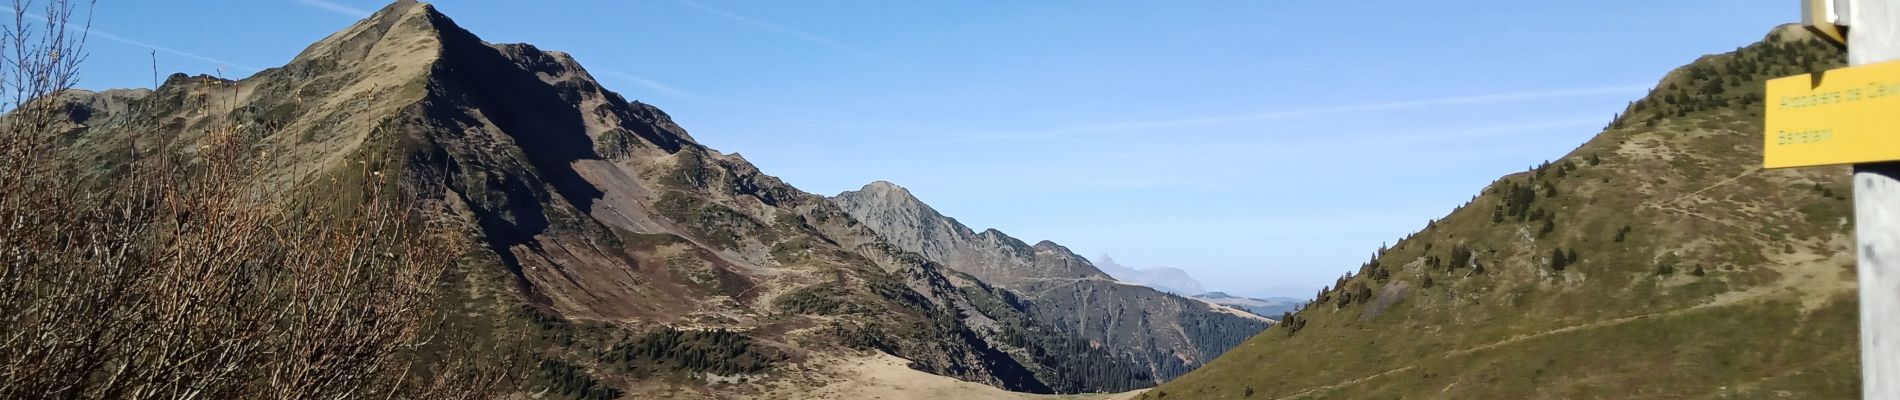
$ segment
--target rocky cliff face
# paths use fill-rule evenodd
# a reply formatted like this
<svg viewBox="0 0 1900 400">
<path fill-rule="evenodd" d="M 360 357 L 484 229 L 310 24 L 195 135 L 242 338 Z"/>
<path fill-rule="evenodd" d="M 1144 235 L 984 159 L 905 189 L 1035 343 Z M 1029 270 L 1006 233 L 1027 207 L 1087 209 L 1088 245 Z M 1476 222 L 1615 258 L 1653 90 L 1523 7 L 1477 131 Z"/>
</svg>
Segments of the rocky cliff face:
<svg viewBox="0 0 1900 400">
<path fill-rule="evenodd" d="M 1097 269 L 1088 260 L 1049 240 L 1030 245 L 993 229 L 978 233 L 954 219 L 942 215 L 904 189 L 888 182 L 874 182 L 857 191 L 843 192 L 832 200 L 888 243 L 959 272 L 967 273 L 1014 294 L 1028 315 L 1115 351 L 1122 357 L 1135 361 L 1164 381 L 1205 363 L 1265 327 L 1269 322 L 1263 318 L 1144 287 L 1121 283 Z"/>
<path fill-rule="evenodd" d="M 476 244 L 461 291 L 469 295 L 471 319 L 516 321 L 526 326 L 541 375 L 528 389 L 583 397 L 619 394 L 697 397 L 793 390 L 839 377 L 825 361 L 883 351 L 906 359 L 914 369 L 1013 390 L 1033 392 L 1120 391 L 1154 383 L 1148 371 L 1045 321 L 1026 316 L 1010 295 L 916 253 L 927 249 L 890 243 L 827 198 L 798 191 L 740 158 L 703 147 L 661 110 L 604 89 L 568 55 L 527 45 L 485 43 L 427 4 L 404 0 L 311 46 L 286 65 L 239 80 L 175 75 L 156 91 L 71 92 L 73 156 L 95 161 L 103 174 L 123 165 L 131 149 L 189 156 L 213 127 L 231 127 L 256 150 L 260 190 L 295 201 L 321 202 L 388 181 L 424 182 L 425 195 Z M 994 245 L 1023 257 L 1051 254 L 1042 264 L 1087 280 L 1101 275 L 1081 261 L 995 235 Z M 717 373 L 750 375 L 752 384 L 674 392 L 679 379 Z M 715 361 L 691 354 L 731 354 Z"/>
</svg>

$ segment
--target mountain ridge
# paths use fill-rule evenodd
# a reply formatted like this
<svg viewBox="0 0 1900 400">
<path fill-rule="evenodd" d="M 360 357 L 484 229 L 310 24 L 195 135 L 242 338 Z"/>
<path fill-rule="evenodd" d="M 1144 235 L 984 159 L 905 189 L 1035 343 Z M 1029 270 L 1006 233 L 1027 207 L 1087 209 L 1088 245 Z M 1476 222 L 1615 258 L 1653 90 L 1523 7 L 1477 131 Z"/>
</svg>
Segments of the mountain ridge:
<svg viewBox="0 0 1900 400">
<path fill-rule="evenodd" d="M 953 270 L 965 272 L 1016 294 L 1023 311 L 1056 327 L 1122 353 L 1121 357 L 1136 360 L 1162 382 L 1198 366 L 1269 324 L 1271 320 L 1231 308 L 1124 283 L 1097 269 L 1089 260 L 1047 239 L 1025 249 L 1023 242 L 992 228 L 979 234 L 954 219 L 944 216 L 898 185 L 881 181 L 831 197 L 834 202 L 889 242 Z"/>
<path fill-rule="evenodd" d="M 1056 243 L 1045 240 L 1032 245 L 992 228 L 978 232 L 943 214 L 916 197 L 907 189 L 887 181 L 875 181 L 856 191 L 847 191 L 831 197 L 861 220 L 872 219 L 915 226 L 907 230 L 874 230 L 883 239 L 934 261 L 964 265 L 959 270 L 976 276 L 986 282 L 1007 286 L 1025 279 L 1069 278 L 1111 279 L 1107 275 L 1089 264 L 1067 261 L 1036 265 L 1013 265 L 994 259 L 976 259 L 985 255 L 969 254 L 956 244 L 974 245 L 978 243 L 1003 255 L 1019 258 L 1034 258 L 1035 252 L 1050 252 L 1059 254 L 1074 254 Z M 880 204 L 878 208 L 853 208 L 864 204 Z M 1079 257 L 1063 256 L 1070 260 Z"/>
</svg>

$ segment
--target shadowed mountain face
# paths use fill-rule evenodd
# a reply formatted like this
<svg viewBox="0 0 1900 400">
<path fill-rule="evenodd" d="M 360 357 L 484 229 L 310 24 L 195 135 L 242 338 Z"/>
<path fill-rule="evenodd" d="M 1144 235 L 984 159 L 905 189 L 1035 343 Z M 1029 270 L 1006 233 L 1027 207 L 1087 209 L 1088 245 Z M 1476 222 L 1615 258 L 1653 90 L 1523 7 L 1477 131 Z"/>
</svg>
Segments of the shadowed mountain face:
<svg viewBox="0 0 1900 400">
<path fill-rule="evenodd" d="M 1548 165 L 1499 179 L 1468 204 L 1385 250 L 1289 319 L 1197 371 L 1145 393 L 1147 398 L 1485 398 L 1859 398 L 1859 367 L 1849 174 L 1845 167 L 1762 170 L 1762 116 L 1764 80 L 1838 67 L 1843 54 L 1796 27 L 1781 27 L 1760 42 L 1726 54 L 1706 56 L 1667 75 L 1649 95 L 1633 103 L 1598 136 Z"/>
<path fill-rule="evenodd" d="M 1161 354 L 1198 364 L 1265 325 L 1207 313 L 1148 290 L 1116 285 L 1082 259 L 1052 244 L 1029 246 L 997 233 L 978 235 L 951 229 L 941 233 L 987 244 L 987 253 L 965 252 L 966 242 L 930 248 L 922 238 L 884 238 L 828 198 L 802 192 L 762 172 L 742 158 L 705 148 L 660 110 L 605 90 L 568 55 L 527 45 L 485 43 L 428 5 L 403 0 L 309 47 L 288 64 L 238 81 L 174 75 L 159 90 L 67 93 L 73 112 L 73 157 L 91 161 L 104 173 L 123 165 L 129 149 L 190 154 L 211 126 L 233 126 L 257 149 L 261 191 L 317 202 L 375 185 L 364 172 L 433 183 L 424 194 L 445 219 L 476 244 L 456 284 L 471 323 L 501 332 L 524 330 L 539 371 L 525 391 L 575 397 L 647 396 L 787 398 L 846 375 L 842 362 L 885 353 L 905 358 L 913 369 L 1007 389 L 1031 392 L 1123 391 L 1155 384 L 1154 356 L 1128 353 L 1126 343 L 1172 343 Z M 979 266 L 950 253 L 1037 267 L 1033 274 L 997 268 L 948 269 L 947 261 Z M 709 375 L 748 377 L 748 384 L 704 387 Z M 1123 297 L 1149 299 L 1109 308 L 1101 305 Z M 1078 302 L 1045 301 L 1053 295 L 1073 296 Z"/>
<path fill-rule="evenodd" d="M 904 189 L 888 182 L 874 182 L 857 191 L 844 192 L 832 199 L 888 243 L 959 272 L 967 273 L 1013 294 L 1029 317 L 1082 337 L 1135 361 L 1165 381 L 1195 368 L 1263 329 L 1270 322 L 1258 316 L 1118 281 L 1097 269 L 1086 259 L 1053 242 L 1044 241 L 1032 246 L 993 229 L 978 233 L 951 218 L 942 215 Z"/>
</svg>

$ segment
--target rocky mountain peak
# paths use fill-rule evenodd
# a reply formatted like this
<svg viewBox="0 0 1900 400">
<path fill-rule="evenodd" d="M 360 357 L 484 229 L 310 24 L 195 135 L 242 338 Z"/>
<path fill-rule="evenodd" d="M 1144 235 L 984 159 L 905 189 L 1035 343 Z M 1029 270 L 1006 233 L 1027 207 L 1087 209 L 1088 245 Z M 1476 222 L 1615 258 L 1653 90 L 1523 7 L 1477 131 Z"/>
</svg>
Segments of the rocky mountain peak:
<svg viewBox="0 0 1900 400">
<path fill-rule="evenodd" d="M 414 56 L 432 56 L 436 54 L 414 45 L 437 42 L 447 36 L 443 33 L 452 32 L 460 33 L 454 37 L 473 37 L 448 18 L 435 10 L 431 5 L 410 0 L 402 0 L 391 4 L 355 24 L 311 45 L 292 60 L 291 65 L 323 58 L 340 58 L 350 60 L 362 59 L 376 53 L 379 47 L 390 53 L 399 53 Z M 398 44 L 407 44 L 411 46 L 394 46 Z"/>
<path fill-rule="evenodd" d="M 1049 240 L 1043 240 L 1035 244 L 1033 247 L 1039 251 L 1051 251 L 1070 252 L 1067 248 Z"/>
<path fill-rule="evenodd" d="M 929 206 L 915 196 L 907 189 L 891 182 L 879 180 L 868 184 L 856 191 L 849 191 L 839 194 L 837 198 L 849 198 L 859 202 L 877 202 L 887 206 L 908 209 L 922 209 L 918 211 L 928 210 L 930 214 L 937 214 Z"/>
<path fill-rule="evenodd" d="M 1004 287 L 1017 280 L 1057 277 L 1108 277 L 1088 264 L 1087 259 L 1075 255 L 1067 248 L 1047 240 L 1031 245 L 995 229 L 986 229 L 980 233 L 952 218 L 943 215 L 899 185 L 884 181 L 875 181 L 858 190 L 843 192 L 832 199 L 846 211 L 869 226 L 884 239 L 901 248 Z"/>
<path fill-rule="evenodd" d="M 1223 352 L 1267 324 L 1267 319 L 1144 287 L 1120 283 L 1086 259 L 1054 241 L 1042 240 L 1032 245 L 993 228 L 977 232 L 951 218 L 941 215 L 899 185 L 880 181 L 832 198 L 842 209 L 897 249 L 917 254 L 924 259 L 971 276 L 1000 290 L 1012 291 L 1025 312 L 1040 319 L 1055 322 L 1055 326 L 1122 353 L 1162 380 L 1174 377 Z M 1140 315 L 1140 318 L 1122 318 L 1126 315 Z"/>
<path fill-rule="evenodd" d="M 867 191 L 882 192 L 900 192 L 908 195 L 909 193 L 908 189 L 891 182 L 882 180 L 878 180 L 870 183 L 864 186 L 863 190 Z"/>
<path fill-rule="evenodd" d="M 1769 34 L 1765 37 L 1764 42 L 1774 43 L 1785 42 L 1798 42 L 1816 39 L 1815 35 L 1799 24 L 1790 23 L 1777 26 L 1771 30 Z"/>
</svg>

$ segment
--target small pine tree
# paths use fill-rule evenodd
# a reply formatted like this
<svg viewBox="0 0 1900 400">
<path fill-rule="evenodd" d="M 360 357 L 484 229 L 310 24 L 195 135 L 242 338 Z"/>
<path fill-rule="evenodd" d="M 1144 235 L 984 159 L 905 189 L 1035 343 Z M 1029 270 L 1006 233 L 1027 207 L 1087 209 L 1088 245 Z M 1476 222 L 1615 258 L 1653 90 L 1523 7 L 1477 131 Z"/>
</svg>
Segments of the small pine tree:
<svg viewBox="0 0 1900 400">
<path fill-rule="evenodd" d="M 1587 161 L 1588 165 L 1595 166 L 1601 164 L 1601 159 L 1596 153 L 1592 153 L 1588 156 Z"/>
<path fill-rule="evenodd" d="M 1563 250 L 1554 247 L 1550 256 L 1550 265 L 1553 270 L 1560 271 L 1564 271 L 1568 265 L 1568 261 Z"/>
<path fill-rule="evenodd" d="M 1701 90 L 1705 93 L 1711 95 L 1719 95 L 1725 93 L 1725 87 L 1723 82 L 1719 79 L 1708 80 Z"/>
<path fill-rule="evenodd" d="M 1450 269 L 1456 269 L 1465 267 L 1473 263 L 1473 252 L 1462 245 L 1455 245 L 1452 251 L 1449 266 Z"/>
<path fill-rule="evenodd" d="M 1706 271 L 1702 265 L 1698 264 L 1695 269 L 1690 273 L 1693 275 L 1699 277 L 1706 276 Z"/>
</svg>

